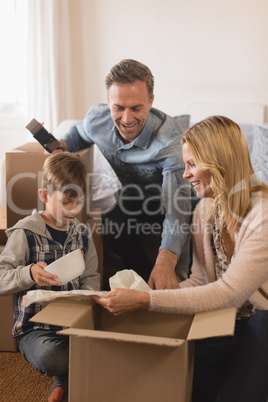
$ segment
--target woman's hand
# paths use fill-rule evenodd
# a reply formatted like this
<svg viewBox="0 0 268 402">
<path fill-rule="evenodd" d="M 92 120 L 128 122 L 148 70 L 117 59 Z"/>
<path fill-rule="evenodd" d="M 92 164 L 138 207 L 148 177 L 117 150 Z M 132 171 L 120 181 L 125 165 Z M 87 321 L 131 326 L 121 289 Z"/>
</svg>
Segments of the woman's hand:
<svg viewBox="0 0 268 402">
<path fill-rule="evenodd" d="M 106 293 L 100 297 L 95 295 L 91 297 L 94 301 L 101 305 L 115 315 L 124 315 L 130 312 L 140 309 L 148 309 L 150 300 L 149 293 L 128 289 L 118 288 Z"/>
</svg>

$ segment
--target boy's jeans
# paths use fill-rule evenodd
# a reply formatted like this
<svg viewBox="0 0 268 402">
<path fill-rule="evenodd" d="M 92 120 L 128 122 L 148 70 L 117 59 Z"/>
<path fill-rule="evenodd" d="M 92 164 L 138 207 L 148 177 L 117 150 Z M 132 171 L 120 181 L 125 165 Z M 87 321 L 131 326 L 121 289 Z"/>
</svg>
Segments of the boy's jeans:
<svg viewBox="0 0 268 402">
<path fill-rule="evenodd" d="M 31 364 L 35 369 L 49 377 L 56 376 L 53 386 L 54 389 L 57 386 L 62 386 L 66 392 L 67 391 L 68 383 L 68 373 L 69 351 L 69 337 L 58 335 L 53 331 L 43 330 L 34 330 L 18 339 L 18 346 L 24 358 L 31 363 Z"/>
</svg>

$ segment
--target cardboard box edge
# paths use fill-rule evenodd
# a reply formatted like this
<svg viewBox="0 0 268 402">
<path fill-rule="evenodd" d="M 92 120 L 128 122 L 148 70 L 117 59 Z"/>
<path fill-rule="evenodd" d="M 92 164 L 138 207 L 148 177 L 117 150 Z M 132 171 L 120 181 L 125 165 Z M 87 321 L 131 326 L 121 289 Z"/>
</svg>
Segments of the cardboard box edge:
<svg viewBox="0 0 268 402">
<path fill-rule="evenodd" d="M 149 336 L 143 335 L 129 334 L 114 332 L 106 331 L 90 330 L 75 328 L 69 328 L 58 332 L 60 334 L 72 336 L 84 337 L 88 338 L 97 339 L 102 339 L 114 341 L 128 342 L 153 345 L 169 347 L 178 347 L 187 341 L 183 339 L 168 338 L 156 336 Z"/>
</svg>

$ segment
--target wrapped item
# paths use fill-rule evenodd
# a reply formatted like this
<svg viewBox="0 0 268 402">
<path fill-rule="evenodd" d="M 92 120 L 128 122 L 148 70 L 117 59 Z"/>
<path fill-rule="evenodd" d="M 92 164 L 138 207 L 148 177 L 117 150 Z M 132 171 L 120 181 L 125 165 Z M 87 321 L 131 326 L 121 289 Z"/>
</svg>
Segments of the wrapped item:
<svg viewBox="0 0 268 402">
<path fill-rule="evenodd" d="M 148 292 L 152 290 L 146 282 L 133 270 L 129 269 L 130 270 L 127 269 L 119 271 L 116 274 L 109 279 L 109 283 L 111 290 L 115 289 L 116 288 L 124 288 L 137 290 L 141 291 Z"/>
</svg>

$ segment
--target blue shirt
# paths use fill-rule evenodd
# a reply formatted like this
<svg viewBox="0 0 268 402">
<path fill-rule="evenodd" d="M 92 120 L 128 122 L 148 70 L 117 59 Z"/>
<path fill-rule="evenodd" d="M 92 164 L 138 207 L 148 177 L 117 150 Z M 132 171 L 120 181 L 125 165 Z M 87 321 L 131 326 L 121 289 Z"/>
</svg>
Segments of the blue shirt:
<svg viewBox="0 0 268 402">
<path fill-rule="evenodd" d="M 138 188 L 144 199 L 153 199 L 161 194 L 165 211 L 165 217 L 162 234 L 162 240 L 160 248 L 164 248 L 180 255 L 189 234 L 190 210 L 190 188 L 188 183 L 183 179 L 184 165 L 182 157 L 182 148 L 180 142 L 183 131 L 182 127 L 173 118 L 158 110 L 153 108 L 149 111 L 146 123 L 140 135 L 131 143 L 124 144 L 112 119 L 108 105 L 104 104 L 99 104 L 90 108 L 85 118 L 77 123 L 67 132 L 63 138 L 67 145 L 68 151 L 74 152 L 80 149 L 96 144 L 114 170 L 123 186 Z"/>
</svg>

